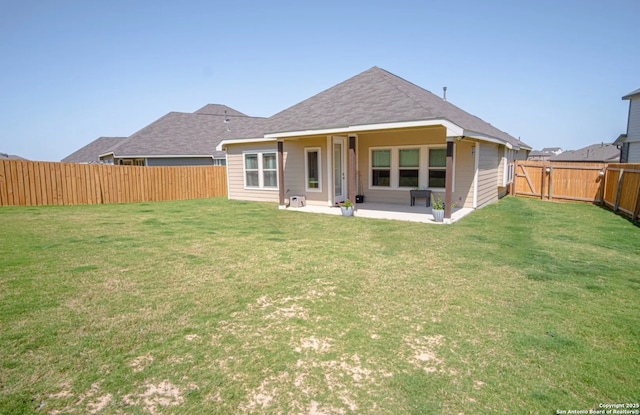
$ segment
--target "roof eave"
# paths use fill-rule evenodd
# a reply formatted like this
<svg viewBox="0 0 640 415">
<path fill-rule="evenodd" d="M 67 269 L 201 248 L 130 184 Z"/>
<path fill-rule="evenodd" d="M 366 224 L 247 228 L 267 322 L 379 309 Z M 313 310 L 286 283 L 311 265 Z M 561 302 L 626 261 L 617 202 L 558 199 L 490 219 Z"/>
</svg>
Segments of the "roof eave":
<svg viewBox="0 0 640 415">
<path fill-rule="evenodd" d="M 256 138 L 234 139 L 221 140 L 216 147 L 216 151 L 225 151 L 227 145 L 240 144 L 249 143 L 264 142 L 275 141 L 275 138 L 269 138 L 265 137 Z"/>
<path fill-rule="evenodd" d="M 304 136 L 355 133 L 362 131 L 369 131 L 404 128 L 419 127 L 436 126 L 440 125 L 446 127 L 448 137 L 455 137 L 463 135 L 463 128 L 445 119 L 440 118 L 438 119 L 409 121 L 382 123 L 353 125 L 325 128 L 304 130 L 276 132 L 265 134 L 265 138 L 273 139 Z"/>
</svg>

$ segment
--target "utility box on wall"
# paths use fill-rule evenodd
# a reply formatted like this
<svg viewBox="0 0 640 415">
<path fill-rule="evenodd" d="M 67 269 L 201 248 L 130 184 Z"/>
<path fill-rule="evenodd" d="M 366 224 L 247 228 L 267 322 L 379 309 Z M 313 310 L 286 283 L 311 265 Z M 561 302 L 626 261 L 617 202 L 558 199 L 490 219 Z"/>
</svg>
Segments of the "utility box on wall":
<svg viewBox="0 0 640 415">
<path fill-rule="evenodd" d="M 305 196 L 291 196 L 290 199 L 290 207 L 297 208 L 306 206 L 305 205 Z"/>
</svg>

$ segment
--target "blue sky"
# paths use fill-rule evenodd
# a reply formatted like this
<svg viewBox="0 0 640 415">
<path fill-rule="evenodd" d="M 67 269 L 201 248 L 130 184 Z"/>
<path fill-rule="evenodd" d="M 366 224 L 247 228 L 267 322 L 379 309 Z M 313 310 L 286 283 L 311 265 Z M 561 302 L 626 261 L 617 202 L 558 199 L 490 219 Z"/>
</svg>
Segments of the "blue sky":
<svg viewBox="0 0 640 415">
<path fill-rule="evenodd" d="M 170 111 L 192 112 L 208 103 L 222 103 L 252 116 L 269 116 L 376 65 L 439 95 L 447 85 L 447 100 L 538 149 L 546 146 L 573 149 L 600 142 L 611 142 L 625 130 L 629 104 L 620 97 L 640 87 L 640 0 L 547 0 L 515 1 L 511 0 L 279 1 L 129 1 L 0 0 L 0 151 L 34 160 L 58 161 L 100 136 L 129 136 Z"/>
</svg>

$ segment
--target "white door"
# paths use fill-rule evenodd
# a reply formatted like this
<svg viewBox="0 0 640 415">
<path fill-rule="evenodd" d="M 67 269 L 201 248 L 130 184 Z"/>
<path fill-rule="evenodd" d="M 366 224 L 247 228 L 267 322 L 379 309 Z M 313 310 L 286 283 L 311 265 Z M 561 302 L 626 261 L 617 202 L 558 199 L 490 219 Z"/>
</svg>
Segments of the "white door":
<svg viewBox="0 0 640 415">
<path fill-rule="evenodd" d="M 343 202 L 346 198 L 346 182 L 345 173 L 346 167 L 344 151 L 345 151 L 345 139 L 342 137 L 333 137 L 333 167 L 334 189 L 334 203 Z"/>
</svg>

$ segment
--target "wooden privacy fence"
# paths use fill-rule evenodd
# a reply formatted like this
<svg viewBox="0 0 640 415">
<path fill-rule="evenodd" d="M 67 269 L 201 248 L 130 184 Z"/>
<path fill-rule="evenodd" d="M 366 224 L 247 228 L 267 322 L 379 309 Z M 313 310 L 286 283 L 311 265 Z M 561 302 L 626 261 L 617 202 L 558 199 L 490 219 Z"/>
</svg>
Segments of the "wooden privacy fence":
<svg viewBox="0 0 640 415">
<path fill-rule="evenodd" d="M 514 178 L 510 191 L 512 195 L 521 196 L 535 197 L 545 200 L 569 200 L 603 204 L 636 220 L 640 212 L 640 164 L 618 163 L 543 162 L 523 161 L 516 161 L 514 168 Z"/>
<path fill-rule="evenodd" d="M 16 205 L 21 206 L 94 204 L 178 200 L 225 196 L 227 191 L 226 166 L 190 166 L 154 167 L 38 162 L 19 160 L 0 160 L 0 206 Z"/>
</svg>

